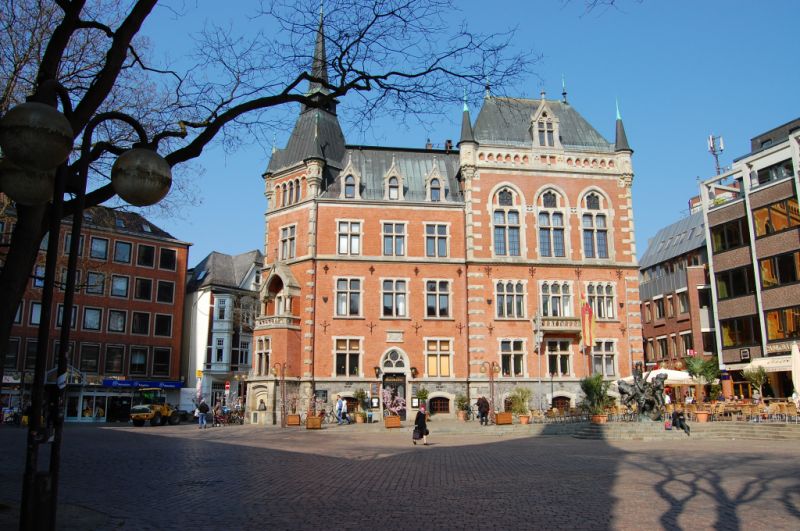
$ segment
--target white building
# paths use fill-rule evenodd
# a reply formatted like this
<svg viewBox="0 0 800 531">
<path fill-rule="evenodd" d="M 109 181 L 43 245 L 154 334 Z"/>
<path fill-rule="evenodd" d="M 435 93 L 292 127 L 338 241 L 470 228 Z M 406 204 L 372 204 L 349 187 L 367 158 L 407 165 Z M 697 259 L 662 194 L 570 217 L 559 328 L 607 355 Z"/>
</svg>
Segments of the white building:
<svg viewBox="0 0 800 531">
<path fill-rule="evenodd" d="M 239 396 L 244 400 L 245 379 L 251 365 L 252 335 L 255 308 L 257 303 L 263 257 L 261 251 L 255 250 L 233 256 L 213 252 L 188 272 L 185 305 L 185 332 L 183 341 L 182 366 L 186 368 L 186 386 L 181 398 L 181 405 L 186 408 L 192 407 L 192 401 L 200 395 L 211 405 L 221 400 L 225 404 L 235 404 Z"/>
</svg>

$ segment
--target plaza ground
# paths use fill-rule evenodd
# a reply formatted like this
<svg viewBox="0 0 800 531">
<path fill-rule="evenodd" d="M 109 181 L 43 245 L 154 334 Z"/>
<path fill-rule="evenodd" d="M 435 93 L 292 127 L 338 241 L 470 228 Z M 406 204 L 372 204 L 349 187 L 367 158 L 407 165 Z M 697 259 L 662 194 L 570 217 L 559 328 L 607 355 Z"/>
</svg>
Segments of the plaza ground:
<svg viewBox="0 0 800 531">
<path fill-rule="evenodd" d="M 241 426 L 198 430 L 196 425 L 149 427 L 68 425 L 65 432 L 58 529 L 78 530 L 217 529 L 760 529 L 799 529 L 800 521 L 800 447 L 793 440 L 698 440 L 668 431 L 663 440 L 633 441 L 580 440 L 567 435 L 531 435 L 523 429 L 504 432 L 495 427 L 481 428 L 475 423 L 455 428 L 431 422 L 430 446 L 411 446 L 410 428 L 388 431 L 372 426 L 341 426 L 318 431 Z M 0 529 L 16 529 L 25 444 L 25 430 L 6 426 L 0 428 Z"/>
</svg>

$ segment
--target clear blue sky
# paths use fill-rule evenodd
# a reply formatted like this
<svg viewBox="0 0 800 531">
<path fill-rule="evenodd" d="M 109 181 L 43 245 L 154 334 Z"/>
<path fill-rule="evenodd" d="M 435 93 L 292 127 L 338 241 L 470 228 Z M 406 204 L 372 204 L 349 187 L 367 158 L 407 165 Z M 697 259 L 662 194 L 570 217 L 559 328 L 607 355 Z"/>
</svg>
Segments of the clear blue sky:
<svg viewBox="0 0 800 531">
<path fill-rule="evenodd" d="M 517 46 L 535 50 L 543 56 L 531 76 L 508 93 L 522 97 L 537 97 L 543 88 L 550 99 L 560 97 L 562 73 L 566 78 L 569 102 L 609 140 L 614 141 L 615 97 L 618 101 L 634 156 L 634 209 L 639 256 L 658 229 L 687 215 L 687 199 L 697 193 L 697 178 L 706 179 L 714 175 L 714 162 L 705 145 L 709 134 L 725 136 L 724 166 L 749 151 L 749 138 L 800 116 L 800 67 L 797 54 L 798 3 L 794 0 L 753 1 L 733 0 L 620 1 L 620 7 L 584 14 L 582 2 L 492 0 L 458 2 L 464 12 L 454 14 L 454 24 L 466 19 L 472 29 L 482 32 L 504 31 L 518 24 Z M 256 144 L 243 146 L 229 155 L 218 146 L 207 150 L 197 162 L 206 170 L 196 178 L 202 204 L 185 208 L 176 216 L 150 218 L 177 238 L 193 243 L 189 263 L 193 266 L 212 251 L 235 254 L 262 247 L 265 203 L 261 175 L 268 162 L 269 150 Z M 243 18 L 251 2 L 227 2 L 222 12 L 217 2 L 190 3 L 190 16 L 176 23 L 171 13 L 159 7 L 143 28 L 157 54 L 166 49 L 174 59 L 190 44 L 186 36 L 199 28 L 206 17 L 236 25 L 253 24 Z M 347 142 L 420 148 L 429 136 L 436 143 L 459 138 L 461 106 L 452 107 L 452 122 L 442 121 L 434 128 L 399 129 L 392 123 L 376 123 L 367 137 L 345 130 Z M 275 131 L 278 147 L 284 147 L 289 131 Z M 478 113 L 473 104 L 473 120 Z"/>
</svg>

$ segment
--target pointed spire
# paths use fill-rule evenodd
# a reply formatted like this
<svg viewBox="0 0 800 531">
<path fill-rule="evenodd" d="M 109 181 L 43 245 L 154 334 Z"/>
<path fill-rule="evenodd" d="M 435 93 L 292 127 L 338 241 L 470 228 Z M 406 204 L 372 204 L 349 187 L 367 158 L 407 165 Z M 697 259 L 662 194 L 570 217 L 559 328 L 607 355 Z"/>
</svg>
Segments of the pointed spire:
<svg viewBox="0 0 800 531">
<path fill-rule="evenodd" d="M 617 152 L 626 152 L 633 153 L 633 150 L 629 146 L 624 127 L 619 108 L 618 100 L 616 103 L 616 127 L 615 150 Z"/>
<path fill-rule="evenodd" d="M 616 110 L 616 120 L 622 120 L 620 111 L 619 106 L 618 100 L 619 99 L 615 98 Z"/>
<path fill-rule="evenodd" d="M 562 74 L 562 101 L 565 105 L 566 104 L 568 103 L 567 98 L 567 92 L 565 78 L 564 74 Z"/>
<path fill-rule="evenodd" d="M 464 99 L 462 117 L 461 135 L 458 144 L 459 145 L 465 142 L 475 142 L 468 105 L 467 106 L 466 88 L 464 91 Z"/>
<path fill-rule="evenodd" d="M 322 1 L 320 7 L 319 21 L 313 58 L 311 68 L 311 75 L 328 83 L 327 61 L 325 42 L 324 27 L 323 22 L 324 18 Z M 321 92 L 327 94 L 328 90 L 321 84 L 317 82 L 310 82 L 309 86 L 308 93 Z"/>
<path fill-rule="evenodd" d="M 489 77 L 487 76 L 485 83 L 485 96 L 483 96 L 487 99 L 491 97 L 491 85 Z"/>
</svg>

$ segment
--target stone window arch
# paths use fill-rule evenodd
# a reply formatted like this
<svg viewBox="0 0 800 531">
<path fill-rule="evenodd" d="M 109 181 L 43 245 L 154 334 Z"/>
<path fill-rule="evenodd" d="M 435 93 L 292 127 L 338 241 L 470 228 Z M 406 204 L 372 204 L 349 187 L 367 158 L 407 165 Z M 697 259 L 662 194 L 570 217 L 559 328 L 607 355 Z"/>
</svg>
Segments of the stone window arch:
<svg viewBox="0 0 800 531">
<path fill-rule="evenodd" d="M 609 216 L 607 210 L 607 204 L 604 197 L 595 191 L 591 191 L 584 196 L 582 203 L 583 214 L 581 218 L 583 253 L 585 258 L 607 259 L 610 257 L 609 250 Z"/>
<path fill-rule="evenodd" d="M 567 256 L 566 222 L 567 218 L 565 202 L 562 195 L 552 189 L 548 189 L 539 196 L 537 222 L 538 224 L 539 256 L 546 257 L 562 258 Z"/>
<path fill-rule="evenodd" d="M 493 225 L 493 248 L 495 256 L 521 256 L 521 225 L 520 202 L 516 193 L 508 188 L 501 188 L 495 195 L 493 203 L 492 221 Z"/>
</svg>

